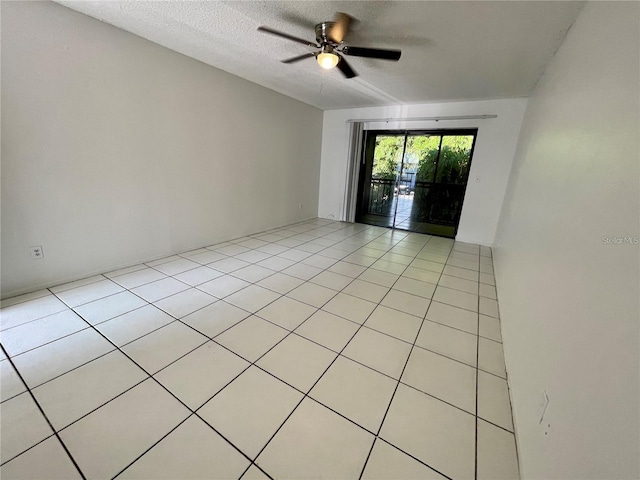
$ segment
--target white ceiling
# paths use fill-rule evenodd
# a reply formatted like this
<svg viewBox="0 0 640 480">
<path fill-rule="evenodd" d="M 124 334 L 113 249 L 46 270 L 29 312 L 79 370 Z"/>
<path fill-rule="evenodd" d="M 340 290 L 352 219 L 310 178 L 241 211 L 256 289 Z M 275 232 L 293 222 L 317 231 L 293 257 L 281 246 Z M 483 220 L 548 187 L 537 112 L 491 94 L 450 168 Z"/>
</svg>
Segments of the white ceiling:
<svg viewBox="0 0 640 480">
<path fill-rule="evenodd" d="M 583 2 L 565 1 L 217 1 L 75 1 L 59 0 L 61 4 L 196 59 L 322 109 L 459 100 L 471 100 L 528 96 L 583 6 Z M 348 62 L 360 76 L 353 79 L 344 79 L 338 70 L 323 71 L 312 58 L 289 66 L 279 61 L 311 50 L 303 45 L 258 32 L 256 27 L 264 25 L 310 40 L 315 41 L 314 24 L 333 19 L 336 11 L 345 12 L 358 19 L 345 41 L 345 45 L 402 49 L 402 58 L 397 62 L 349 57 Z"/>
</svg>

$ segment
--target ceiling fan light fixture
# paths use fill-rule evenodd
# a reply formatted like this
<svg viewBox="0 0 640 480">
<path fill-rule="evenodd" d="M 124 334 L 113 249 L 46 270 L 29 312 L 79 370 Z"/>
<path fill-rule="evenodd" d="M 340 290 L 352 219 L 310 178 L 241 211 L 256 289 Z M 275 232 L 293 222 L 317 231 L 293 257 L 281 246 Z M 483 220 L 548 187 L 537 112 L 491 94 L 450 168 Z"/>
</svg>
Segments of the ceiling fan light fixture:
<svg viewBox="0 0 640 480">
<path fill-rule="evenodd" d="M 329 52 L 323 52 L 317 55 L 317 60 L 320 66 L 325 69 L 330 69 L 335 68 L 339 61 L 339 57 L 335 53 Z"/>
</svg>

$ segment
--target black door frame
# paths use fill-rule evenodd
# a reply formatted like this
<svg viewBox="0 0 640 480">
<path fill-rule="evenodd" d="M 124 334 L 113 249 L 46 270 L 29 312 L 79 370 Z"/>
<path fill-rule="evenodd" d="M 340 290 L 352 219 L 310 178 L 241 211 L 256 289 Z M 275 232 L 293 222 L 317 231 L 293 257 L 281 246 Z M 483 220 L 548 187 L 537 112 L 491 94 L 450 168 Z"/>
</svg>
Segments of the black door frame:
<svg viewBox="0 0 640 480">
<path fill-rule="evenodd" d="M 403 156 L 401 160 L 401 172 L 404 167 L 404 152 L 406 148 L 406 143 L 409 136 L 429 135 L 434 136 L 473 136 L 469 160 L 469 166 L 463 188 L 461 204 L 463 205 L 477 139 L 478 128 L 444 128 L 442 129 L 393 129 L 365 130 L 364 135 L 362 157 L 358 186 L 356 206 L 356 222 L 361 217 L 364 208 L 369 205 L 370 195 L 370 188 L 363 188 L 371 183 L 374 150 L 376 137 L 384 135 L 404 137 Z M 437 178 L 442 144 L 441 138 L 434 174 L 434 185 Z M 453 237 L 457 234 L 462 208 L 456 214 Z M 389 228 L 395 228 L 395 211 Z M 396 189 L 398 182 L 396 178 Z"/>
</svg>

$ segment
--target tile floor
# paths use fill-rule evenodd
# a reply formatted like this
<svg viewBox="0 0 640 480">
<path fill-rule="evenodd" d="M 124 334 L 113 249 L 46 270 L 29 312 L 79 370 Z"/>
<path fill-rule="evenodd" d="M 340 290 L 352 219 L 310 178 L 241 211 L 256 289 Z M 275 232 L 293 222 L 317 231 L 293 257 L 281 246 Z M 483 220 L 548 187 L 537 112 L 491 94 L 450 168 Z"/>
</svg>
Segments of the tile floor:
<svg viewBox="0 0 640 480">
<path fill-rule="evenodd" d="M 4 478 L 258 478 L 395 479 L 407 478 L 516 479 L 518 471 L 490 249 L 447 239 L 368 226 L 316 219 L 93 277 L 1 302 L 1 414 L 0 475 Z"/>
</svg>

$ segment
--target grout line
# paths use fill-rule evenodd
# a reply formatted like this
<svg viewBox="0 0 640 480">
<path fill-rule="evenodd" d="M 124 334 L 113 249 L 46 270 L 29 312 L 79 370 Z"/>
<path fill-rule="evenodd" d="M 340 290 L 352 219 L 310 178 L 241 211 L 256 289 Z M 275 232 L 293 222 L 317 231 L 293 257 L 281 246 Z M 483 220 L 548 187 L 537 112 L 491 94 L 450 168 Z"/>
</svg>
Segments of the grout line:
<svg viewBox="0 0 640 480">
<path fill-rule="evenodd" d="M 53 432 L 53 436 L 55 436 L 62 446 L 69 458 L 80 475 L 82 479 L 86 480 L 86 478 L 72 455 L 47 416 L 42 407 L 27 384 L 5 349 L 4 345 L 0 344 L 2 351 L 21 381 L 32 400 L 35 404 L 49 426 Z M 33 444 L 29 449 L 25 450 L 19 454 L 2 463 L 2 466 L 35 446 Z M 47 439 L 52 437 L 51 435 L 36 444 L 36 445 Z"/>
<path fill-rule="evenodd" d="M 418 339 L 427 314 L 431 305 L 430 301 L 420 326 L 417 331 L 412 345 L 401 372 L 397 380 L 396 386 L 390 399 L 377 432 L 375 438 L 379 437 L 392 404 L 396 394 L 405 370 L 410 360 L 413 350 Z M 359 480 L 361 480 L 367 465 L 375 444 L 375 439 L 374 441 L 359 476 Z M 428 242 L 422 247 L 424 248 L 430 242 Z M 441 272 L 438 281 L 438 283 L 442 275 Z M 428 466 L 439 473 L 439 471 Z M 405 270 L 410 267 L 406 266 Z"/>
<path fill-rule="evenodd" d="M 182 321 L 182 319 L 200 310 L 220 301 L 224 301 L 224 298 L 228 297 L 229 295 L 226 296 L 221 298 L 216 297 L 212 295 L 207 292 L 202 292 L 212 296 L 211 297 L 215 300 L 212 303 L 194 311 L 178 319 L 179 318 L 173 317 L 170 313 L 169 315 L 176 319 L 168 324 L 162 326 L 157 329 L 153 330 L 153 331 L 148 333 L 137 339 L 132 340 L 132 342 L 152 333 L 163 327 L 175 322 L 176 321 L 180 321 L 182 324 L 187 326 L 197 332 L 203 335 L 203 336 L 208 339 L 201 345 L 200 345 L 186 353 L 177 359 L 175 360 L 170 364 L 164 367 L 159 371 L 161 371 L 177 361 L 200 347 L 205 344 L 209 341 L 212 341 L 223 348 L 229 351 L 235 355 L 239 356 L 238 354 L 232 351 L 223 345 L 220 344 L 213 339 L 215 338 L 231 328 L 232 328 L 252 316 L 256 316 L 261 319 L 268 322 L 278 326 L 279 328 L 283 328 L 281 326 L 276 324 L 273 322 L 271 322 L 267 319 L 262 318 L 258 313 L 260 311 L 267 306 L 285 296 L 287 296 L 287 298 L 293 298 L 288 296 L 289 293 L 305 283 L 309 283 L 313 285 L 318 285 L 312 282 L 311 280 L 317 276 L 327 271 L 331 271 L 330 268 L 341 262 L 343 262 L 351 264 L 356 265 L 363 268 L 363 272 L 358 275 L 358 277 L 353 277 L 350 275 L 343 275 L 351 280 L 340 290 L 336 291 L 336 293 L 330 298 L 332 299 L 327 300 L 323 306 L 319 307 L 312 305 L 312 307 L 316 309 L 316 312 L 320 310 L 325 304 L 330 302 L 338 293 L 343 293 L 346 295 L 350 295 L 344 291 L 354 280 L 359 279 L 362 281 L 366 281 L 359 278 L 360 275 L 365 272 L 370 268 L 373 268 L 374 270 L 378 270 L 370 265 L 368 266 L 361 265 L 354 263 L 350 262 L 344 259 L 356 253 L 359 249 L 367 247 L 366 246 L 379 240 L 382 238 L 387 238 L 387 232 L 381 233 L 372 238 L 370 235 L 365 235 L 366 238 L 362 238 L 362 234 L 365 232 L 370 231 L 369 228 L 365 227 L 356 231 L 345 237 L 344 234 L 340 235 L 338 235 L 338 231 L 339 232 L 353 226 L 353 224 L 346 224 L 340 228 L 332 229 L 332 231 L 330 232 L 324 233 L 323 235 L 315 237 L 311 240 L 306 241 L 294 247 L 285 247 L 289 250 L 292 249 L 297 249 L 300 245 L 304 245 L 306 243 L 312 244 L 320 246 L 325 247 L 320 250 L 316 252 L 305 252 L 310 254 L 310 255 L 301 260 L 300 260 L 296 262 L 292 265 L 291 266 L 302 263 L 303 265 L 307 265 L 312 267 L 319 268 L 319 270 L 318 274 L 313 276 L 306 280 L 305 279 L 301 279 L 294 277 L 292 277 L 297 279 L 303 282 L 297 287 L 295 287 L 287 292 L 283 294 L 279 292 L 276 292 L 279 296 L 272 302 L 269 303 L 257 311 L 252 313 L 253 312 L 248 312 L 248 314 L 246 318 L 240 320 L 229 327 L 223 331 L 218 333 L 213 337 L 208 337 L 210 336 L 206 335 Z M 287 420 L 293 413 L 306 397 L 307 398 L 308 394 L 314 387 L 323 377 L 339 356 L 343 356 L 342 353 L 360 330 L 365 324 L 371 314 L 369 314 L 365 320 L 360 324 L 351 320 L 338 315 L 337 316 L 344 319 L 348 321 L 359 325 L 357 329 L 354 334 L 353 334 L 349 340 L 336 356 L 334 359 L 311 387 L 308 391 L 309 392 L 305 393 L 302 399 L 296 406 L 289 415 L 272 436 L 267 443 L 255 458 L 257 459 L 258 457 L 267 446 L 269 443 L 275 436 L 282 427 Z M 314 314 L 313 314 L 309 316 L 295 328 L 292 330 L 284 329 L 289 331 L 288 332 L 279 342 L 278 342 L 274 345 L 266 352 L 262 355 L 254 362 L 250 363 L 248 367 L 246 368 L 224 386 L 220 389 L 214 395 L 214 396 L 221 392 L 222 391 L 232 382 L 240 375 L 249 368 L 262 358 L 265 355 L 278 345 L 285 339 L 283 338 L 287 338 L 289 335 L 294 334 L 314 343 L 315 343 L 323 348 L 328 348 L 323 345 L 319 344 L 319 343 L 301 336 L 301 335 L 294 331 L 306 322 L 309 318 L 315 314 L 315 311 Z M 402 248 L 402 245 L 399 245 L 408 238 L 408 235 L 404 235 L 401 239 L 397 241 L 396 242 L 394 238 L 389 238 L 388 241 L 384 241 L 385 245 L 383 246 L 388 247 L 386 251 L 376 259 L 375 258 L 373 263 L 375 263 L 378 261 L 382 260 L 382 256 L 383 257 L 389 253 L 394 253 L 398 255 L 403 255 L 409 257 L 409 255 L 404 255 L 403 253 L 395 252 L 392 250 L 395 248 Z M 303 262 L 309 258 L 313 257 L 314 256 L 320 256 L 327 259 L 334 260 L 331 264 L 323 268 L 324 267 L 317 267 L 316 265 L 305 263 Z M 353 237 L 357 237 L 358 241 L 355 243 L 350 244 L 354 247 L 357 246 L 359 247 L 354 250 L 348 251 L 347 251 L 340 249 L 342 248 L 337 248 L 336 245 L 340 244 L 344 243 L 342 242 L 348 243 L 347 240 Z M 337 259 L 335 258 L 322 255 L 322 252 L 330 249 L 344 251 L 346 255 L 344 257 Z M 269 289 L 266 287 L 261 287 L 263 286 L 258 283 L 265 279 L 275 275 L 278 273 L 280 273 L 284 275 L 289 275 L 285 273 L 283 273 L 281 269 L 280 271 L 274 271 L 270 276 L 266 277 L 260 279 L 255 282 L 249 282 L 249 285 L 248 285 L 242 289 L 239 290 L 230 294 L 231 295 L 247 288 L 252 285 L 260 286 L 260 287 Z M 306 235 L 308 231 L 309 232 L 310 232 L 323 229 L 326 225 L 330 224 L 332 222 L 329 222 L 323 225 L 321 224 L 316 224 L 314 228 L 307 229 L 303 231 L 290 235 L 290 237 L 296 237 L 294 236 L 301 235 Z M 407 241 L 406 243 L 416 244 L 420 244 L 421 246 L 419 250 L 416 250 L 416 252 L 413 258 L 415 260 L 421 252 L 425 251 L 425 249 L 429 243 L 431 239 L 429 236 L 429 240 L 425 243 L 419 242 L 409 242 Z M 331 235 L 335 236 L 330 240 L 337 240 L 331 245 L 326 246 L 324 245 L 315 243 L 315 244 L 313 242 L 318 240 L 322 238 L 327 238 L 328 240 Z M 260 262 L 268 259 L 274 257 L 278 256 L 282 253 L 286 252 L 287 250 L 284 251 L 277 254 L 270 254 L 270 256 L 263 259 L 258 262 L 249 262 L 249 265 L 246 266 L 255 265 L 256 265 Z M 331 410 L 335 413 L 348 420 L 361 428 L 359 425 L 347 418 L 337 412 L 329 407 L 328 407 L 320 402 L 319 402 L 311 397 L 308 397 L 311 399 Z M 104 337 L 111 343 L 119 350 L 124 354 L 125 353 L 120 350 L 120 347 L 119 347 L 112 342 L 97 329 L 93 324 L 89 324 L 89 327 L 93 328 L 95 330 Z M 154 373 L 156 374 L 150 375 L 150 376 L 166 390 L 173 396 L 181 403 L 184 405 L 184 403 L 174 395 L 154 378 L 153 375 L 157 374 L 158 372 Z M 267 242 L 263 245 L 260 247 L 251 248 L 247 251 L 255 250 L 254 251 L 269 244 L 276 244 L 281 245 L 276 242 Z M 377 307 L 381 305 L 382 300 L 384 300 L 384 296 L 378 303 L 369 301 L 371 300 L 362 299 L 373 303 L 377 303 L 371 313 L 373 313 Z M 411 349 L 404 366 L 403 371 L 404 373 L 404 369 L 408 363 L 409 359 L 411 355 L 411 351 L 415 345 L 415 340 L 412 345 Z M 236 270 L 233 271 L 228 273 L 222 272 L 222 276 L 227 275 L 237 278 L 233 274 Z M 131 312 L 125 312 L 125 313 L 118 315 L 117 316 L 110 319 L 104 321 L 99 323 L 103 323 L 111 320 L 125 314 Z M 425 319 L 423 315 L 422 323 L 420 327 L 416 336 L 416 341 L 421 328 L 422 328 L 422 324 L 424 324 Z M 393 399 L 393 395 L 387 407 L 387 412 L 385 412 L 385 418 L 390 407 L 390 406 Z M 197 413 L 189 407 L 186 407 L 191 411 L 193 416 L 194 414 L 204 421 L 204 419 L 203 419 L 197 415 Z M 410 264 L 406 265 L 402 264 L 398 264 L 398 265 L 402 265 L 404 268 L 403 273 L 409 268 Z M 199 267 L 204 266 L 208 268 L 212 268 L 212 270 L 216 270 L 211 267 L 210 267 L 206 264 L 203 265 L 201 264 L 196 267 L 193 268 L 201 268 Z M 233 446 L 239 451 L 240 451 L 238 448 L 233 445 L 234 444 L 225 438 L 225 437 L 221 435 L 225 440 Z M 166 273 L 162 272 L 160 272 L 164 275 L 166 275 L 166 278 L 176 278 L 172 275 L 167 275 Z M 397 282 L 399 278 L 401 278 L 402 273 L 400 274 L 395 274 L 399 276 L 398 277 L 394 283 L 393 283 L 391 288 L 393 288 L 393 285 Z M 385 333 L 383 332 L 379 332 L 382 334 L 392 338 L 396 338 L 391 335 Z M 254 238 L 256 236 L 262 235 L 266 235 L 268 233 L 257 233 L 259 234 L 254 234 Z M 250 464 L 247 468 L 247 470 L 252 466 L 250 465 L 254 465 L 256 463 L 252 460 Z M 393 379 L 397 380 L 396 389 L 396 391 L 400 383 L 400 379 Z M 301 225 L 306 224 L 307 224 L 308 221 L 303 221 L 298 223 Z M 127 355 L 125 354 L 133 363 L 137 365 L 137 363 Z M 197 286 L 187 285 L 189 289 L 190 288 L 197 288 Z M 268 372 L 265 373 L 268 373 L 275 378 L 278 378 L 278 380 L 283 381 L 274 375 Z M 152 303 L 153 302 L 148 302 L 146 299 L 145 301 L 157 308 L 159 308 Z M 449 256 L 454 251 L 452 247 L 449 251 Z M 432 272 L 435 273 L 439 273 L 439 278 L 442 276 L 443 272 Z M 176 295 L 181 292 L 176 292 L 178 293 L 170 295 L 168 297 L 164 297 L 162 298 L 167 298 L 171 296 Z M 378 371 L 366 365 L 364 366 L 372 370 L 376 371 Z M 380 426 L 378 432 L 380 431 L 384 422 L 384 418 L 383 421 Z M 201 409 L 200 408 L 204 405 L 210 400 L 209 398 L 209 400 L 195 410 Z M 240 307 L 237 307 L 237 305 L 230 304 L 237 308 L 239 308 L 242 310 L 245 310 Z M 185 258 L 188 260 L 193 261 L 186 257 L 183 257 L 179 254 L 177 255 L 182 257 L 180 258 Z M 266 371 L 259 366 L 257 364 L 256 367 L 264 371 Z M 175 275 L 179 275 L 186 272 L 180 272 L 175 274 Z M 337 234 L 340 238 L 338 239 L 334 238 Z M 161 438 L 159 441 L 154 444 L 151 448 L 157 444 L 158 442 L 162 440 Z M 392 289 L 387 290 L 387 296 L 391 290 Z M 215 432 L 220 433 L 215 430 L 215 428 L 211 427 Z M 107 277 L 110 280 L 117 284 L 118 283 L 114 281 Z M 132 290 L 126 289 L 122 291 L 130 291 Z M 336 352 L 334 350 L 328 349 L 334 353 Z M 366 466 L 366 462 L 363 467 L 363 471 Z M 236 257 L 230 256 L 228 257 L 230 258 L 234 258 Z M 152 268 L 154 267 L 145 266 L 148 268 Z M 371 329 L 371 327 L 367 327 L 369 329 L 374 330 L 376 329 Z M 237 255 L 242 255 L 242 253 L 238 253 Z M 340 274 L 341 273 L 335 272 L 332 273 Z M 322 285 L 319 285 L 320 286 L 325 288 L 327 288 Z M 408 292 L 404 292 L 412 295 L 414 295 Z M 245 238 L 244 243 L 248 240 Z M 353 232 L 353 228 L 349 231 Z M 229 242 L 234 243 L 234 240 Z M 288 385 L 290 385 L 286 382 L 283 382 Z M 278 232 L 279 229 L 274 230 Z M 268 253 L 266 252 L 261 252 L 266 254 Z M 97 299 L 93 301 L 96 301 L 101 299 Z M 293 299 L 294 300 L 300 301 L 301 300 Z M 246 458 L 248 458 L 247 456 L 243 454 Z M 328 229 L 326 229 L 322 231 L 326 231 Z M 253 238 L 251 236 L 247 238 Z M 137 288 L 138 286 L 134 287 L 132 288 Z M 224 302 L 228 304 L 230 303 L 228 302 Z M 476 405 L 476 411 L 477 409 L 477 403 Z M 374 440 L 374 446 L 375 444 L 375 438 Z M 279 257 L 282 258 L 287 258 L 285 257 Z M 390 287 L 383 287 L 385 288 L 389 288 Z M 422 297 L 418 296 L 418 297 L 423 298 L 425 297 Z M 430 306 L 431 304 L 431 300 L 429 305 Z M 84 364 L 89 363 L 88 361 Z M 136 273 L 134 272 L 136 271 L 132 272 L 130 273 Z M 187 283 L 183 282 L 181 282 L 185 284 Z M 354 360 L 350 359 L 348 359 L 352 361 Z M 361 363 L 356 361 L 356 363 Z M 402 374 L 401 373 L 400 378 L 401 378 Z M 477 381 L 476 383 L 476 388 L 477 386 Z M 409 386 L 409 387 L 414 388 L 414 387 Z M 257 468 L 261 468 L 257 466 L 256 464 Z M 384 260 L 387 261 L 391 261 L 389 260 Z M 416 268 L 420 268 L 418 267 L 413 267 Z M 119 293 L 123 293 L 121 292 L 116 292 Z M 451 246 L 453 247 L 455 244 Z M 181 280 L 175 279 L 179 281 Z M 150 282 L 148 283 L 152 283 L 154 282 Z M 203 282 L 201 283 L 205 283 L 207 282 Z M 356 297 L 354 298 L 358 298 L 360 297 Z M 156 300 L 156 302 L 158 301 L 160 300 Z M 394 307 L 390 307 L 388 308 L 392 308 Z M 450 327 L 448 328 L 452 328 L 454 327 Z M 477 367 L 476 365 L 476 369 L 477 371 Z M 144 369 L 142 370 L 146 372 Z M 395 396 L 395 392 L 394 390 L 394 394 Z M 432 395 L 426 394 L 430 396 Z M 373 450 L 373 446 L 372 444 L 372 448 Z M 396 447 L 394 446 L 394 448 L 398 448 Z M 208 250 L 208 247 L 204 247 L 207 248 Z M 381 373 L 382 375 L 382 372 L 378 372 Z M 291 386 L 294 388 L 296 387 Z M 419 392 L 419 389 L 415 389 L 418 390 Z M 166 436 L 162 438 L 164 438 L 167 436 L 165 435 Z M 383 252 L 382 249 L 381 252 Z M 446 266 L 446 264 L 443 265 Z M 478 283 L 480 283 L 479 280 Z M 240 358 L 242 358 L 241 355 Z M 175 426 L 174 431 L 176 427 Z M 198 262 L 193 262 L 196 263 Z M 396 262 L 391 262 L 394 263 Z M 267 267 L 262 267 L 265 268 Z M 286 267 L 289 268 L 291 267 Z M 443 269 L 444 271 L 444 266 Z M 301 302 L 304 303 L 306 302 Z M 143 307 L 138 307 L 141 308 Z M 456 307 L 459 308 L 461 307 Z M 405 313 L 407 312 L 402 312 Z M 476 313 L 478 312 L 473 312 Z M 76 333 L 78 332 L 73 332 Z M 469 332 L 464 332 L 467 333 Z M 400 340 L 402 339 L 397 339 Z M 109 353 L 111 352 L 106 352 Z M 438 352 L 433 352 L 436 353 Z M 349 357 L 344 357 L 347 358 Z M 489 373 L 491 372 L 486 372 Z M 144 381 L 147 379 L 143 380 Z M 425 393 L 427 392 L 422 392 Z M 436 398 L 438 397 L 433 397 Z M 246 469 L 245 472 L 246 474 Z"/>
<path fill-rule="evenodd" d="M 478 476 L 478 418 L 479 380 L 479 372 L 480 368 L 479 363 L 480 327 L 480 296 L 478 296 L 477 330 L 478 334 L 476 338 L 476 352 L 475 393 L 475 428 L 474 451 L 474 478 L 477 480 Z M 479 295 L 480 284 L 478 282 L 478 293 Z"/>
</svg>

